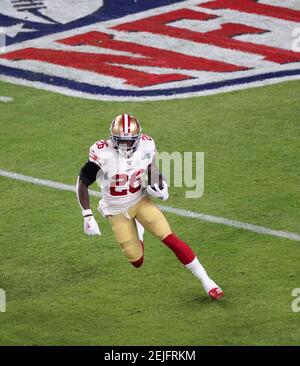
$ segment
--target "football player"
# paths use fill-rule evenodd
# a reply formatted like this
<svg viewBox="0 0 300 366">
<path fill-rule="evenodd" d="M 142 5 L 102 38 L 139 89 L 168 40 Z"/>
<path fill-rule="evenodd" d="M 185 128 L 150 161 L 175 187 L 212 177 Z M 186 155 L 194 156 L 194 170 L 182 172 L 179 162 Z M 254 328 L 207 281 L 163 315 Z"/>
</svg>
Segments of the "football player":
<svg viewBox="0 0 300 366">
<path fill-rule="evenodd" d="M 223 291 L 208 275 L 189 245 L 175 235 L 172 231 L 166 218 L 152 200 L 154 198 L 165 201 L 169 197 L 167 184 L 158 170 L 155 163 L 156 150 L 154 141 L 151 137 L 141 133 L 140 123 L 135 117 L 128 114 L 122 114 L 113 119 L 110 129 L 110 139 L 97 141 L 89 150 L 89 161 L 81 168 L 76 187 L 77 196 L 84 220 L 84 232 L 88 235 L 101 235 L 98 225 L 90 208 L 88 188 L 97 179 L 100 183 L 102 195 L 98 209 L 110 222 L 116 239 L 129 262 L 135 267 L 140 267 L 144 260 L 144 249 L 143 238 L 144 228 L 155 236 L 174 252 L 180 262 L 198 278 L 207 294 L 214 299 L 220 299 L 223 295 Z M 143 175 L 148 176 L 147 186 L 142 183 Z"/>
</svg>

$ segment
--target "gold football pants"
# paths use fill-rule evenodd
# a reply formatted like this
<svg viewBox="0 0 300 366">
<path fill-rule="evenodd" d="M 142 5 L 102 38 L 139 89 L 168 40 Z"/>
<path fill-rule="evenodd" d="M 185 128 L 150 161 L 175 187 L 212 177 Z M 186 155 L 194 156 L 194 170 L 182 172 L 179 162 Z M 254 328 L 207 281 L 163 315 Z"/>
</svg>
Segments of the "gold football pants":
<svg viewBox="0 0 300 366">
<path fill-rule="evenodd" d="M 116 239 L 124 253 L 130 262 L 134 262 L 140 259 L 143 254 L 143 248 L 139 239 L 135 219 L 137 219 L 142 226 L 159 239 L 162 240 L 170 234 L 171 234 L 171 230 L 167 220 L 160 210 L 156 206 L 151 199 L 145 197 L 136 204 L 127 210 L 128 217 L 125 213 L 109 216 L 110 222 Z"/>
</svg>

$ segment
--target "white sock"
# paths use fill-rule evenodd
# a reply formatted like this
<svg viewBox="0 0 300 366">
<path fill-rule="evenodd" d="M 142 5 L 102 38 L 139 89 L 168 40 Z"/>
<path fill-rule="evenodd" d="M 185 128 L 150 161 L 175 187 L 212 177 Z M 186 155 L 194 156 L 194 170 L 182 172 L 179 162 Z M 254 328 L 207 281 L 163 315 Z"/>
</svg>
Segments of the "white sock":
<svg viewBox="0 0 300 366">
<path fill-rule="evenodd" d="M 209 289 L 213 288 L 215 284 L 214 283 L 208 276 L 204 268 L 199 261 L 197 257 L 195 257 L 193 261 L 185 266 L 188 269 L 192 272 L 194 276 L 200 280 L 203 286 L 206 290 Z"/>
<path fill-rule="evenodd" d="M 143 239 L 144 233 L 144 227 L 135 219 L 136 224 L 138 233 L 139 240 L 141 241 L 145 240 Z"/>
</svg>

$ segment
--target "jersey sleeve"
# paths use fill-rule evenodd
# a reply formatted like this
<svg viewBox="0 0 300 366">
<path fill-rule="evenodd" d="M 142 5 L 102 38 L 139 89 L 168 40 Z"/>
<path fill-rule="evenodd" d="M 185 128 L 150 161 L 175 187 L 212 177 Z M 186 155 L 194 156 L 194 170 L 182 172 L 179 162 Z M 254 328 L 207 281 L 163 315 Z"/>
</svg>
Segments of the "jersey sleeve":
<svg viewBox="0 0 300 366">
<path fill-rule="evenodd" d="M 91 146 L 89 150 L 89 161 L 95 164 L 101 168 L 101 159 L 97 153 L 97 151 L 95 147 L 96 146 L 95 144 Z"/>
<path fill-rule="evenodd" d="M 102 140 L 98 141 L 90 147 L 89 152 L 89 161 L 94 163 L 100 167 L 100 169 L 103 165 L 103 151 L 102 149 L 107 146 L 107 142 L 105 140 Z"/>
</svg>

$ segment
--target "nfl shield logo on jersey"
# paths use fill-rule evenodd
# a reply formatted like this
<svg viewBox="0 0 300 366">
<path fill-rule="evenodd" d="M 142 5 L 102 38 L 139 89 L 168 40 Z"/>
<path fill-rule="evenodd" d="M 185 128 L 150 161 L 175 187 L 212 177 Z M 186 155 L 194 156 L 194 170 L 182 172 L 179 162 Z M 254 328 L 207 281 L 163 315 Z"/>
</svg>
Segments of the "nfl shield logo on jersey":
<svg viewBox="0 0 300 366">
<path fill-rule="evenodd" d="M 300 78 L 300 52 L 293 46 L 295 30 L 300 27 L 300 2 L 293 0 L 282 1 L 276 0 L 246 0 L 242 1 L 228 0 L 127 0 L 2 0 L 0 4 L 1 49 L 0 58 L 0 80 L 21 84 L 74 96 L 104 100 L 151 100 L 204 95 L 268 84 Z"/>
</svg>

